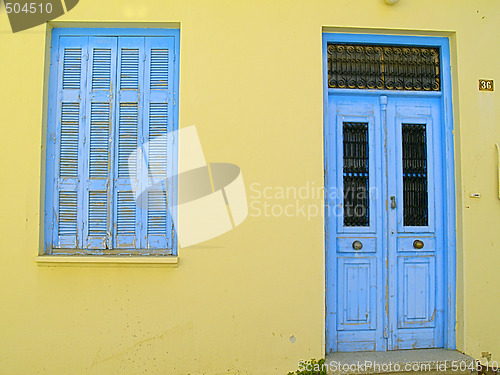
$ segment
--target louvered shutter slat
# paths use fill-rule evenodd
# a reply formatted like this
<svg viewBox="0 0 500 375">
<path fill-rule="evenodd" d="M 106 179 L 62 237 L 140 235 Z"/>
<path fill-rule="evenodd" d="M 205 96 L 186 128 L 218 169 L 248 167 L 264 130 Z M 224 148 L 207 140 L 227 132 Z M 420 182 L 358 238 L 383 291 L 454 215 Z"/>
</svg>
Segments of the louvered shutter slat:
<svg viewBox="0 0 500 375">
<path fill-rule="evenodd" d="M 120 73 L 120 89 L 122 90 L 129 89 L 134 90 L 138 90 L 139 80 L 139 58 L 140 48 L 133 48 L 138 46 L 130 46 L 131 48 L 127 48 L 127 44 L 124 40 L 120 53 L 121 58 Z M 142 39 L 141 37 L 136 39 Z"/>
<path fill-rule="evenodd" d="M 107 222 L 108 210 L 108 192 L 105 190 L 94 190 L 89 192 L 89 212 L 88 233 L 89 237 L 106 237 L 108 228 Z"/>
<path fill-rule="evenodd" d="M 109 154 L 110 132 L 110 119 L 111 121 L 110 103 L 103 103 L 95 102 L 91 104 L 90 127 L 89 161 L 89 178 L 100 179 L 107 179 L 109 176 L 109 165 L 110 159 Z"/>
<path fill-rule="evenodd" d="M 58 226 L 59 226 L 58 231 L 59 236 L 64 237 L 76 237 L 77 233 L 77 191 L 60 191 L 59 195 L 58 210 L 59 211 Z"/>
<path fill-rule="evenodd" d="M 168 197 L 173 195 L 172 187 L 168 185 L 167 176 L 172 176 L 173 144 L 168 144 L 167 134 L 174 130 L 173 117 L 173 84 L 172 86 L 174 40 L 170 37 L 146 37 L 146 48 L 145 87 L 149 90 L 145 91 L 145 116 L 147 120 L 145 128 L 146 137 L 149 142 L 147 161 L 147 171 L 149 180 L 162 181 L 147 192 L 147 210 L 144 214 L 143 219 L 146 224 L 145 236 L 147 241 L 147 249 L 165 249 L 172 250 L 172 218 L 167 206 Z"/>
<path fill-rule="evenodd" d="M 118 140 L 118 178 L 122 179 L 126 179 L 130 178 L 130 175 L 135 176 L 138 167 L 134 164 L 129 165 L 129 159 L 131 155 L 136 149 L 138 145 L 138 135 L 139 129 L 138 125 L 139 113 L 139 108 L 138 103 L 128 103 L 120 103 L 119 108 Z"/>
<path fill-rule="evenodd" d="M 60 138 L 60 148 L 59 171 L 59 176 L 62 178 L 78 178 L 78 161 L 80 117 L 80 103 L 64 102 L 61 105 Z"/>
<path fill-rule="evenodd" d="M 137 176 L 139 169 L 136 160 L 128 161 L 139 145 L 142 137 L 142 94 L 141 90 L 144 74 L 144 38 L 138 37 L 120 37 L 118 44 L 118 92 L 117 125 L 115 131 L 116 144 L 115 149 L 116 164 L 115 169 L 114 197 L 115 201 L 114 217 L 115 225 L 114 229 L 115 239 L 115 247 L 123 249 L 136 249 L 141 248 L 141 208 L 137 206 L 131 178 L 135 179 L 134 186 L 139 186 Z"/>
<path fill-rule="evenodd" d="M 82 153 L 83 139 L 82 126 L 86 93 L 85 94 L 86 69 L 87 65 L 86 58 L 88 37 L 71 37 L 61 36 L 59 40 L 58 57 L 57 108 L 55 116 L 55 132 L 54 143 L 55 147 L 54 160 L 57 166 L 54 170 L 54 188 L 55 215 L 53 219 L 53 238 L 52 247 L 57 248 L 77 248 L 81 245 L 83 221 L 82 210 L 82 198 L 83 190 L 82 186 L 83 160 Z"/>
<path fill-rule="evenodd" d="M 63 90 L 70 89 L 74 89 L 79 90 L 81 87 L 82 55 L 82 47 L 76 48 L 64 48 L 63 53 L 63 71 L 62 78 L 63 76 L 62 87 Z M 61 38 L 62 40 L 67 39 L 65 38 Z"/>
<path fill-rule="evenodd" d="M 111 48 L 93 48 L 92 71 L 92 90 L 103 90 L 110 91 L 112 76 L 112 67 L 115 63 L 115 59 L 114 48 L 115 41 L 113 39 L 115 38 L 109 38 L 112 45 L 108 46 Z"/>
<path fill-rule="evenodd" d="M 133 192 L 128 190 L 123 190 L 117 192 L 117 234 L 120 236 L 129 237 L 131 238 L 128 242 L 133 243 L 136 233 L 136 206 Z M 126 241 L 121 243 L 124 245 L 128 241 Z"/>
<path fill-rule="evenodd" d="M 89 42 L 89 60 L 87 89 L 89 94 L 88 99 L 85 133 L 87 141 L 85 147 L 85 191 L 83 204 L 85 217 L 84 224 L 84 230 L 85 240 L 84 247 L 88 249 L 103 249 L 112 248 L 111 227 L 111 212 L 113 192 L 111 175 L 112 171 L 113 117 L 113 90 L 116 78 L 116 59 L 117 37 L 90 37 Z"/>
</svg>

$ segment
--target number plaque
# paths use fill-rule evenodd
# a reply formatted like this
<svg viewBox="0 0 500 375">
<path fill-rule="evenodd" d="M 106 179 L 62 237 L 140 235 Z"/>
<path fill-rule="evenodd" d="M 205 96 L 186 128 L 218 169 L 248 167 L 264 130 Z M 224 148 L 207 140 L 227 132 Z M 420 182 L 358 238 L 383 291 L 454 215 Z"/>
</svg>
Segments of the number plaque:
<svg viewBox="0 0 500 375">
<path fill-rule="evenodd" d="M 479 79 L 479 91 L 494 91 L 494 87 L 493 80 Z"/>
</svg>

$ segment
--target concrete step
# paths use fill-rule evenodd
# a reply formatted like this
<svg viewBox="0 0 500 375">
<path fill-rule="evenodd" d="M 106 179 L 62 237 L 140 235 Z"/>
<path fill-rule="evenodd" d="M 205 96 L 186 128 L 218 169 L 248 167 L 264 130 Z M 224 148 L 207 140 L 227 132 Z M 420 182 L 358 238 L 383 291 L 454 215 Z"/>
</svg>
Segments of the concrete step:
<svg viewBox="0 0 500 375">
<path fill-rule="evenodd" d="M 378 352 L 361 352 L 339 353 L 332 353 L 326 356 L 325 361 L 325 365 L 327 369 L 327 374 L 331 374 L 346 375 L 351 374 L 364 375 L 368 374 L 372 375 L 379 374 L 402 375 L 420 374 L 431 375 L 467 375 L 476 374 L 475 366 L 475 362 L 473 358 L 455 350 L 437 349 L 416 349 L 412 350 L 405 350 Z"/>
</svg>

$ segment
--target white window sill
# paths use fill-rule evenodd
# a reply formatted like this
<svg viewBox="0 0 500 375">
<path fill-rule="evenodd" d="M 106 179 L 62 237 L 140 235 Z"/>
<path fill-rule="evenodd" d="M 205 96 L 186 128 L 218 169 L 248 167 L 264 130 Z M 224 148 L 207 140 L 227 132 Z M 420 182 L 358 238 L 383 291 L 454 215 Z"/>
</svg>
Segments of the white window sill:
<svg viewBox="0 0 500 375">
<path fill-rule="evenodd" d="M 89 265 L 109 265 L 138 266 L 155 267 L 166 266 L 177 267 L 178 263 L 178 256 L 108 256 L 98 255 L 94 256 L 76 255 L 72 256 L 52 255 L 41 255 L 36 257 L 36 263 L 40 266 L 66 266 Z"/>
</svg>

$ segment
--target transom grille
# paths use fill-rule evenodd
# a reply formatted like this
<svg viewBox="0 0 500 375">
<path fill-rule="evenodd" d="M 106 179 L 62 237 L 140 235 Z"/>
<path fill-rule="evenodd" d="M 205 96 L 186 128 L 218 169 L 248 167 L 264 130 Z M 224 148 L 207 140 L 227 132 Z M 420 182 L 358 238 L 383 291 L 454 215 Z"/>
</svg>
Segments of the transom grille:
<svg viewBox="0 0 500 375">
<path fill-rule="evenodd" d="M 328 86 L 332 88 L 359 89 L 396 90 L 419 91 L 440 91 L 440 61 L 439 48 L 428 47 L 373 45 L 343 44 L 329 44 L 327 49 L 328 57 Z"/>
</svg>

